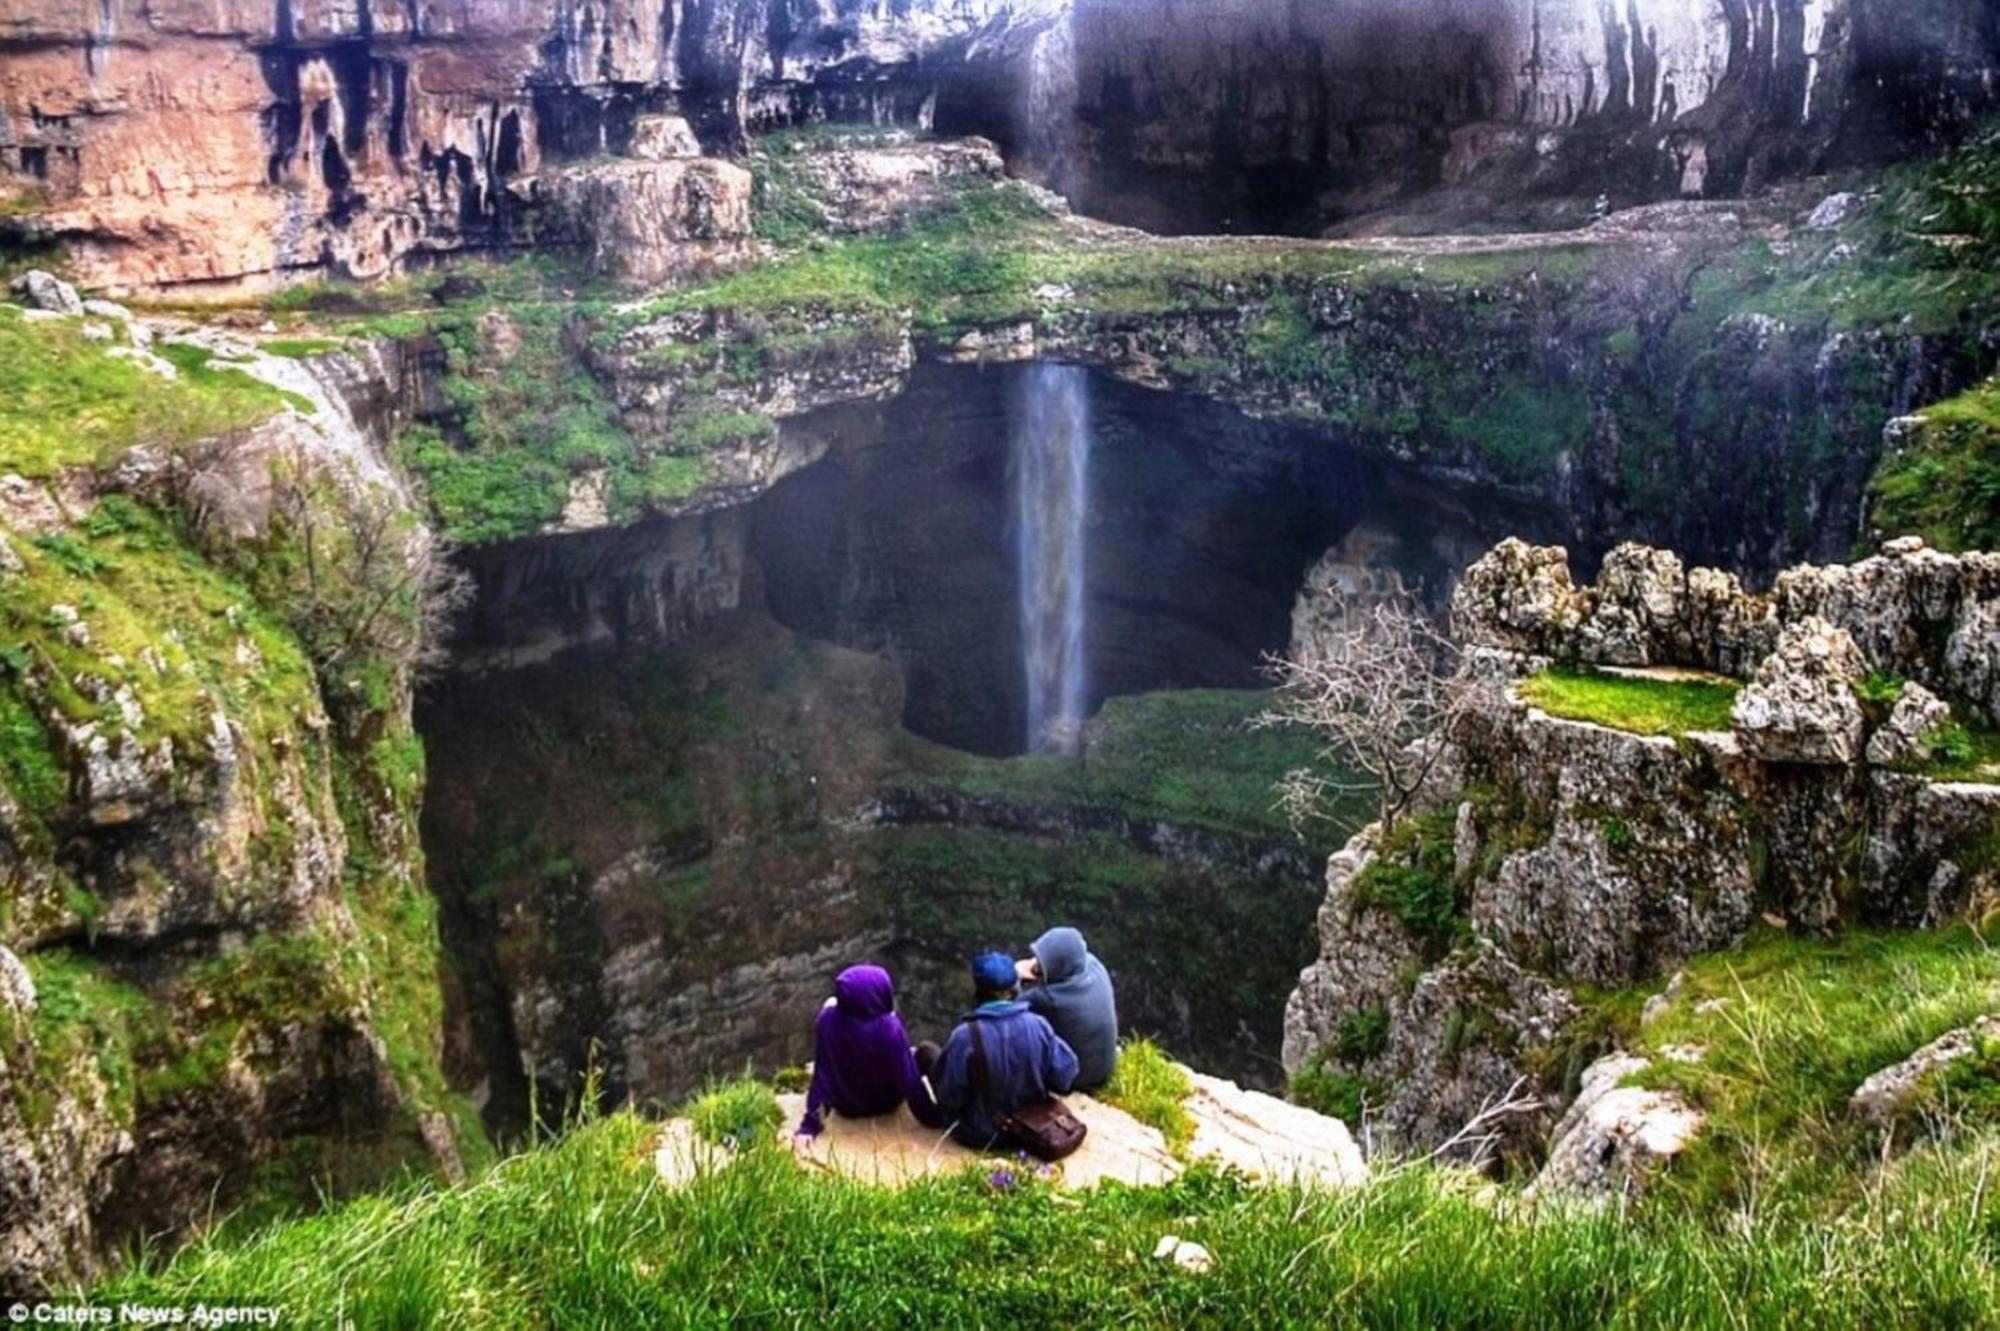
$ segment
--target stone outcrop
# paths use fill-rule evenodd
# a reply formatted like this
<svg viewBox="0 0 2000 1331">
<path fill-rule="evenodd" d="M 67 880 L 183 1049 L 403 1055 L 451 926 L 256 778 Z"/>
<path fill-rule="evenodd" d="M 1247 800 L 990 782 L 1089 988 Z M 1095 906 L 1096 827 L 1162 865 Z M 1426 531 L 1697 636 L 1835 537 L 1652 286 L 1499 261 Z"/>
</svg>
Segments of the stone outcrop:
<svg viewBox="0 0 2000 1331">
<path fill-rule="evenodd" d="M 409 661 L 383 661 L 369 697 L 344 670 L 323 677 L 312 634 L 340 612 L 308 595 L 280 594 L 249 553 L 279 550 L 308 523 L 323 542 L 385 522 L 384 567 L 414 569 L 432 549 L 383 459 L 386 428 L 401 418 L 381 363 L 314 366 L 239 349 L 227 362 L 294 395 L 268 419 L 224 436 L 173 445 L 146 438 L 120 455 L 0 483 L 0 597 L 28 640 L 5 680 L 11 744 L 0 782 L 0 1287 L 20 1292 L 86 1278 L 103 1258 L 143 1236 L 177 1236 L 260 1189 L 357 1186 L 397 1163 L 457 1165 L 455 1135 L 445 1116 L 435 1023 L 426 1028 L 404 987 L 430 982 L 436 938 L 402 912 L 422 887 L 409 773 L 382 766 L 409 746 Z M 103 322 L 129 351 L 188 335 L 92 301 L 56 318 Z M 320 574 L 351 567 L 326 544 Z M 351 401 L 341 387 L 348 374 L 373 381 Z"/>
<path fill-rule="evenodd" d="M 1848 632 L 1812 616 L 1785 625 L 1771 654 L 1759 666 L 1753 680 L 1739 693 L 1732 710 L 1732 723 L 1747 755 L 1761 762 L 1830 765 L 1847 765 L 1860 758 L 1866 721 L 1853 686 L 1866 674 L 1866 664 Z"/>
<path fill-rule="evenodd" d="M 1592 664 L 1664 684 L 1687 674 L 1679 665 L 1728 666 L 1749 678 L 1735 698 L 1730 729 L 1662 737 L 1547 714 L 1525 702 L 1453 736 L 1467 793 L 1385 839 L 1374 828 L 1330 860 L 1318 960 L 1303 973 L 1286 1012 L 1285 1062 L 1293 1072 L 1332 1067 L 1374 1086 L 1393 1139 L 1403 1146 L 1445 1142 L 1513 1077 L 1525 1088 L 1512 1149 L 1532 1155 L 1555 1115 L 1538 1096 L 1559 1096 L 1589 1042 L 1571 1028 L 1570 984 L 1626 987 L 1741 938 L 1759 918 L 1806 924 L 1934 925 L 1989 910 L 2000 890 L 1990 850 L 2000 839 L 2000 772 L 1959 779 L 1927 773 L 1928 743 L 1952 707 L 1922 685 L 1906 685 L 1893 703 L 1865 703 L 1859 688 L 1871 669 L 1951 681 L 1945 643 L 1990 601 L 1990 555 L 1943 556 L 1910 542 L 1846 569 L 1791 569 L 1767 597 L 1639 546 L 1614 551 L 1594 587 L 1574 586 L 1560 552 L 1508 541 L 1469 568 L 1454 597 L 1454 624 L 1488 668 L 1530 673 L 1555 661 Z M 1570 1109 L 1549 1162 L 1549 1187 L 1600 1193 L 1637 1186 L 1693 1127 L 1686 1107 L 1622 1087 L 1606 1063 L 1589 1103 Z M 1402 903 L 1411 880 L 1450 902 L 1451 932 Z M 1386 1040 L 1359 1042 L 1354 1033 L 1387 1017 Z M 1969 710 L 1984 700 L 1961 690 L 1954 702 Z"/>
<path fill-rule="evenodd" d="M 1530 1194 L 1568 1194 L 1596 1200 L 1628 1199 L 1644 1189 L 1646 1183 L 1683 1151 L 1700 1130 L 1704 1116 L 1676 1095 L 1621 1084 L 1650 1065 L 1646 1059 L 1614 1053 L 1594 1063 L 1584 1072 L 1579 1092 L 1553 1133 L 1548 1157 L 1534 1183 Z"/>
<path fill-rule="evenodd" d="M 1848 1106 L 1854 1115 L 1873 1125 L 1887 1127 L 1914 1106 L 1922 1092 L 1951 1064 L 1975 1055 L 1990 1058 L 2000 1046 L 2000 1017 L 1985 1016 L 1966 1027 L 1954 1029 L 1914 1052 L 1909 1058 L 1869 1075 L 1852 1095 Z"/>
<path fill-rule="evenodd" d="M 653 286 L 715 273 L 753 257 L 749 171 L 724 159 L 627 160 L 595 160 L 551 169 L 534 182 L 535 197 L 545 199 L 553 216 L 535 240 L 543 246 L 575 245 L 591 270 L 634 285 Z"/>
<path fill-rule="evenodd" d="M 1749 678 L 1779 650 L 1781 677 L 1757 687 L 1764 698 L 1750 733 L 1769 731 L 1805 694 L 1788 700 L 1783 689 L 1805 690 L 1834 711 L 1818 718 L 1844 736 L 1823 741 L 1836 762 L 1852 761 L 1852 712 L 1825 693 L 1824 682 L 1834 673 L 1853 679 L 1872 670 L 1917 681 L 1933 692 L 1994 715 L 1993 681 L 2000 672 L 2000 636 L 1991 631 L 2000 610 L 2000 553 L 1939 553 L 1912 536 L 1889 542 L 1880 553 L 1849 565 L 1805 565 L 1781 571 L 1771 593 L 1747 592 L 1734 575 L 1714 569 L 1685 569 L 1673 554 L 1627 543 L 1608 553 L 1595 584 L 1579 588 L 1570 577 L 1565 551 L 1505 540 L 1466 570 L 1453 597 L 1453 630 L 1469 646 L 1589 665 L 1672 665 Z"/>
<path fill-rule="evenodd" d="M 1080 1092 L 1063 1098 L 1089 1130 L 1082 1148 L 1047 1171 L 1059 1188 L 1080 1190 L 1108 1182 L 1137 1187 L 1160 1187 L 1181 1175 L 1190 1163 L 1203 1162 L 1230 1169 L 1258 1182 L 1305 1189 L 1343 1189 L 1359 1186 L 1367 1180 L 1367 1168 L 1349 1131 L 1341 1121 L 1182 1067 L 1191 1091 L 1180 1103 L 1193 1128 L 1183 1150 L 1172 1150 L 1158 1129 L 1141 1122 L 1117 1106 Z M 889 1115 L 857 1120 L 828 1114 L 822 1135 L 797 1145 L 801 1166 L 895 1187 L 925 1177 L 960 1172 L 983 1158 L 991 1161 L 1002 1188 L 1006 1172 L 1020 1167 L 1009 1158 L 984 1157 L 917 1123 L 904 1109 Z M 683 1183 L 699 1169 L 724 1165 L 728 1158 L 694 1137 L 685 1119 L 668 1121 L 655 1154 L 656 1167 L 671 1184 Z M 785 1132 L 803 1115 L 804 1096 L 791 1094 L 778 1096 Z"/>
</svg>

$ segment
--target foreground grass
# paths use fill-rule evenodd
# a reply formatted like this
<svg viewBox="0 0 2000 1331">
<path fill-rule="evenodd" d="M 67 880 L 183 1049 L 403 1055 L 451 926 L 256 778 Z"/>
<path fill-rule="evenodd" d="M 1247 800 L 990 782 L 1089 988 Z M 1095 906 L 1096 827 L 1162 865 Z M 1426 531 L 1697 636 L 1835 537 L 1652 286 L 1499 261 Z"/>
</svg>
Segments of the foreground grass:
<svg viewBox="0 0 2000 1331">
<path fill-rule="evenodd" d="M 1123 1041 L 1113 1078 L 1098 1092 L 1098 1098 L 1129 1113 L 1133 1118 L 1160 1131 L 1171 1149 L 1179 1153 L 1193 1136 L 1194 1124 L 1183 1103 L 1193 1088 L 1185 1072 L 1156 1043 L 1144 1038 Z"/>
<path fill-rule="evenodd" d="M 1900 1061 L 1932 1040 L 1992 1010 L 2000 985 L 2000 953 L 1970 928 L 1935 932 L 1854 931 L 1831 939 L 1770 932 L 1685 966 L 1680 994 L 1657 1019 L 1640 1029 L 1632 997 L 1612 1019 L 1624 1046 L 1659 1056 L 1642 1081 L 1677 1091 L 1709 1116 L 1704 1131 L 1663 1182 L 1661 1203 L 1705 1215 L 1792 1214 L 1825 1221 L 1870 1185 L 1872 1163 L 1916 1140 L 1974 1138 L 1997 1122 L 1989 1105 L 1917 1113 L 1885 1135 L 1850 1114 L 1847 1101 L 1866 1076 Z"/>
<path fill-rule="evenodd" d="M 677 1192 L 665 1190 L 649 1165 L 650 1124 L 621 1114 L 502 1164 L 474 1185 L 356 1202 L 313 1220 L 211 1238 L 168 1264 L 119 1276 L 93 1292 L 101 1300 L 254 1299 L 280 1305 L 290 1326 L 470 1327 L 802 1325 L 1303 1325 L 1389 1327 L 1971 1326 L 2000 1318 L 1992 1258 L 1997 1213 L 1958 1161 L 1913 1171 L 1833 1228 L 1797 1229 L 1760 1225 L 1723 1237 L 1700 1226 L 1495 1206 L 1455 1174 L 1406 1167 L 1368 1189 L 1339 1196 L 1259 1189 L 1202 1168 L 1157 1191 L 1105 1186 L 1061 1206 L 1032 1178 L 995 1189 L 978 1169 L 894 1191 L 799 1172 L 784 1152 L 763 1148 Z M 1213 1273 L 1193 1277 L 1149 1256 L 1166 1232 L 1201 1241 L 1217 1258 Z"/>
<path fill-rule="evenodd" d="M 1584 721 L 1641 734 L 1678 736 L 1694 731 L 1727 731 L 1730 727 L 1730 710 L 1740 686 L 1721 680 L 1644 678 L 1590 671 L 1558 669 L 1541 672 L 1518 685 L 1522 698 L 1553 716 Z"/>
</svg>

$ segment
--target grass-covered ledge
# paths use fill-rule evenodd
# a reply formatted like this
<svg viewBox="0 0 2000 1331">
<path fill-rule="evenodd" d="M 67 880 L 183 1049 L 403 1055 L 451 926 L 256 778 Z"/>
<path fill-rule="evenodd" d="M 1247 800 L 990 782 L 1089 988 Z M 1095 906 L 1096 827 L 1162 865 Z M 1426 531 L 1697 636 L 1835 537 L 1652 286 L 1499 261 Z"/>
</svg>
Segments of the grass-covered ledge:
<svg viewBox="0 0 2000 1331">
<path fill-rule="evenodd" d="M 486 1327 L 772 1324 L 1076 1325 L 1585 1326 L 1656 1327 L 1978 1325 L 2000 1316 L 1988 1240 L 1991 1211 L 1973 1206 L 1975 1165 L 1947 1151 L 1929 1152 L 1846 1206 L 1832 1229 L 1803 1228 L 1764 1211 L 1717 1229 L 1692 1216 L 1498 1204 L 1491 1184 L 1419 1165 L 1392 1169 L 1372 1185 L 1342 1193 L 1259 1187 L 1200 1165 L 1157 1190 L 1106 1185 L 1057 1203 L 1048 1184 L 1021 1172 L 998 1184 L 982 1167 L 893 1190 L 801 1171 L 781 1146 L 758 1146 L 678 1190 L 664 1187 L 651 1162 L 657 1125 L 621 1113 L 504 1162 L 475 1183 L 351 1201 L 318 1218 L 258 1229 L 230 1226 L 175 1258 L 116 1278 L 92 1292 L 98 1300 L 160 1301 L 256 1297 L 289 1309 L 297 1324 Z M 1200 1242 L 1215 1258 L 1208 1274 L 1190 1275 L 1151 1255 L 1167 1233 Z"/>
<path fill-rule="evenodd" d="M 1726 731 L 1731 728 L 1730 711 L 1740 687 L 1735 681 L 1681 673 L 1644 674 L 1573 668 L 1549 668 L 1516 685 L 1520 698 L 1554 717 L 1593 723 L 1638 734 L 1679 736 L 1694 732 Z"/>
</svg>

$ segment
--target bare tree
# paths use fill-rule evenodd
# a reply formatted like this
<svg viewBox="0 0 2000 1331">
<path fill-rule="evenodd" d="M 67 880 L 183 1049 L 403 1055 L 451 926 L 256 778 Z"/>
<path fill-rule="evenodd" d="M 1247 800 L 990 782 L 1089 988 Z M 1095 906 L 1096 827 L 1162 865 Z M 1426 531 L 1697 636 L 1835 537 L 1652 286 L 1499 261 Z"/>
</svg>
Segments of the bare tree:
<svg viewBox="0 0 2000 1331">
<path fill-rule="evenodd" d="M 1449 748 L 1448 740 L 1463 718 L 1497 708 L 1501 697 L 1496 686 L 1463 669 L 1458 650 L 1416 607 L 1397 599 L 1352 611 L 1338 627 L 1319 636 L 1310 648 L 1271 662 L 1279 686 L 1276 704 L 1256 721 L 1261 726 L 1302 726 L 1322 739 L 1317 766 L 1291 772 L 1278 783 L 1278 802 L 1296 824 L 1324 816 L 1333 795 L 1370 790 L 1378 792 L 1378 815 L 1386 832 L 1414 804 Z"/>
<path fill-rule="evenodd" d="M 470 595 L 467 580 L 450 562 L 447 549 L 396 493 L 383 486 L 296 463 L 274 468 L 272 480 L 272 528 L 287 548 L 287 558 L 275 562 L 282 574 L 292 619 L 316 664 L 330 673 L 359 660 L 373 659 L 400 670 L 422 671 L 439 662 L 452 615 Z"/>
</svg>

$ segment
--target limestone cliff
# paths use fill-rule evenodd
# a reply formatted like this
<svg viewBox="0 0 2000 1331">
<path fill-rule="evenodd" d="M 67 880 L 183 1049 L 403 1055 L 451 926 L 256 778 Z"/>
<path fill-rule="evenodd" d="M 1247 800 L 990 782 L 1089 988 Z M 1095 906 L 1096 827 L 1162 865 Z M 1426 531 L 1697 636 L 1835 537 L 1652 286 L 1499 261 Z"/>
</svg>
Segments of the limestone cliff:
<svg viewBox="0 0 2000 1331">
<path fill-rule="evenodd" d="M 368 1183 L 403 1163 L 452 1172 L 482 1141 L 456 1128 L 440 1070 L 436 938 L 414 826 L 423 759 L 409 722 L 411 670 L 423 647 L 420 603 L 436 552 L 378 451 L 398 413 L 378 362 L 314 366 L 255 354 L 223 335 L 141 322 L 100 301 L 64 314 L 74 295 L 46 282 L 37 288 L 54 310 L 0 307 L 0 327 L 24 397 L 6 404 L 0 596 L 9 637 L 0 692 L 0 972 L 0 1284 L 15 1291 L 78 1278 L 130 1240 L 185 1232 L 215 1201 L 279 1207 Z M 71 407 L 53 420 L 37 416 L 53 400 Z M 376 396 L 342 391 L 361 379 Z"/>
<path fill-rule="evenodd" d="M 1998 20 L 1975 0 L 1731 0 L 1696 8 L 1668 0 L 1483 0 L 1447 9 L 1352 0 L 1304 8 L 1255 0 L 1196 5 L 1146 0 L 623 0 L 606 7 L 546 1 L 164 5 L 127 0 L 64 9 L 19 0 L 0 12 L 0 192 L 10 232 L 62 242 L 78 277 L 93 285 L 229 293 L 316 271 L 372 276 L 459 248 L 488 250 L 560 237 L 589 251 L 639 240 L 711 258 L 743 241 L 728 164 L 688 160 L 736 153 L 747 129 L 825 119 L 926 126 L 1001 137 L 1015 159 L 1074 193 L 1087 209 L 1174 229 L 1318 231 L 1325 223 L 1398 205 L 1419 228 L 1507 210 L 1524 221 L 1577 221 L 1600 195 L 1619 205 L 1668 197 L 1731 197 L 1782 177 L 1895 157 L 1954 138 L 1992 106 Z M 674 263 L 636 269 L 655 280 Z"/>
<path fill-rule="evenodd" d="M 1460 783 L 1386 834 L 1373 827 L 1333 858 L 1319 924 L 1321 952 L 1288 1004 L 1285 1057 L 1293 1073 L 1332 1079 L 1372 1105 L 1386 1130 L 1403 1143 L 1436 1144 L 1489 1104 L 1526 1094 L 1497 1136 L 1503 1149 L 1532 1153 L 1577 1085 L 1594 1043 L 1576 989 L 1630 987 L 1740 939 L 1755 925 L 1830 930 L 1846 924 L 1929 926 L 1991 911 L 1999 889 L 2000 767 L 1990 749 L 1990 671 L 2000 641 L 1986 625 L 2000 591 L 1993 554 L 1946 556 L 1909 541 L 1853 566 L 1792 568 L 1769 595 L 1745 593 L 1728 574 L 1684 568 L 1670 553 L 1628 545 L 1612 552 L 1594 587 L 1572 587 L 1562 552 L 1508 541 L 1467 570 L 1453 606 L 1456 629 L 1481 667 L 1517 679 L 1504 713 L 1455 735 Z M 1635 709 L 1665 695 L 1705 704 L 1669 725 Z M 1600 684 L 1620 705 L 1588 704 L 1563 680 Z"/>
</svg>

